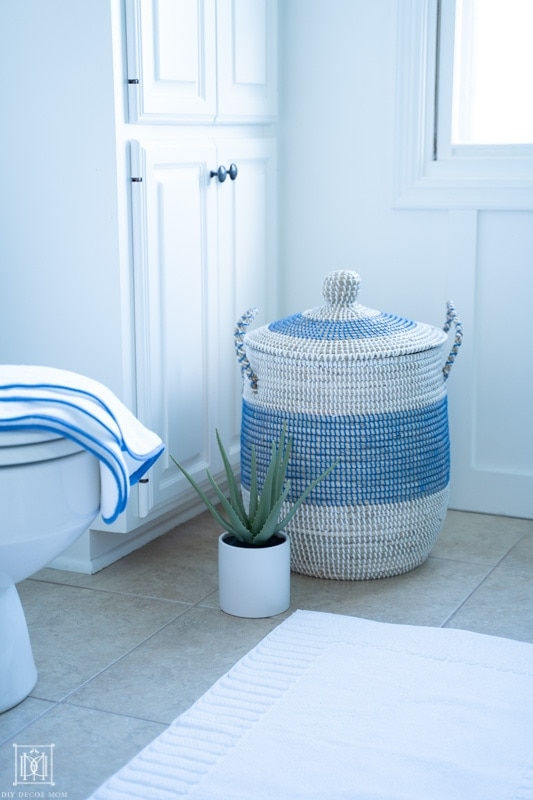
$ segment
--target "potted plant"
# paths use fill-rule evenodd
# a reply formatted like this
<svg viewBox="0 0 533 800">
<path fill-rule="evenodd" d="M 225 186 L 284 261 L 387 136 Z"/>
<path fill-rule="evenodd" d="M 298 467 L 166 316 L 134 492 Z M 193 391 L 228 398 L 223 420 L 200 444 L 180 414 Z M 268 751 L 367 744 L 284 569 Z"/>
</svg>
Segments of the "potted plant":
<svg viewBox="0 0 533 800">
<path fill-rule="evenodd" d="M 286 477 L 292 442 L 287 436 L 287 427 L 284 423 L 279 440 L 272 442 L 270 458 L 263 483 L 259 487 L 256 452 L 252 446 L 249 501 L 246 508 L 240 489 L 218 431 L 216 435 L 224 466 L 229 492 L 228 498 L 207 469 L 206 474 L 226 516 L 218 509 L 188 472 L 171 456 L 174 462 L 201 498 L 211 514 L 223 529 L 218 541 L 219 592 L 221 610 L 233 615 L 245 617 L 266 617 L 281 613 L 290 606 L 290 540 L 284 529 L 313 490 L 336 467 L 337 461 L 315 479 L 289 507 L 285 507 L 290 490 L 290 482 Z"/>
</svg>

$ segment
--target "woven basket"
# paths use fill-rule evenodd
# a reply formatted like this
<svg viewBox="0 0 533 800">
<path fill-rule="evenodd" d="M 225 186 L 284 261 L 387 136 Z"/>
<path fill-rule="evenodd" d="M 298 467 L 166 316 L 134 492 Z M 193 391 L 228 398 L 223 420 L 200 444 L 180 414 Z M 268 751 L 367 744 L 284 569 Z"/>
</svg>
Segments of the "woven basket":
<svg viewBox="0 0 533 800">
<path fill-rule="evenodd" d="M 449 479 L 449 436 L 445 382 L 462 340 L 461 324 L 450 301 L 444 330 L 366 308 L 356 301 L 360 280 L 356 272 L 338 271 L 326 276 L 323 292 L 327 305 L 292 316 L 245 333 L 256 312 L 251 309 L 238 322 L 235 336 L 237 355 L 244 376 L 241 439 L 241 481 L 245 499 L 249 492 L 251 449 L 255 447 L 260 481 L 265 475 L 272 441 L 278 438 L 285 421 L 294 444 L 287 474 L 292 486 L 288 501 L 293 501 L 313 479 L 338 458 L 339 464 L 326 480 L 319 484 L 289 525 L 293 571 L 316 577 L 353 580 L 386 577 L 406 572 L 421 564 L 427 557 L 441 529 L 447 507 Z M 445 364 L 442 349 L 452 322 L 455 326 L 455 342 Z"/>
</svg>

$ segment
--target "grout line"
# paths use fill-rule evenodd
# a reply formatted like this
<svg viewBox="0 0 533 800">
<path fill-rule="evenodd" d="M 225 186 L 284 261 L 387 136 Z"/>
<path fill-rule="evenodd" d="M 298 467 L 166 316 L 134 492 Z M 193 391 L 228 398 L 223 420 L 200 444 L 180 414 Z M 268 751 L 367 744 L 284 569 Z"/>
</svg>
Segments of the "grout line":
<svg viewBox="0 0 533 800">
<path fill-rule="evenodd" d="M 528 532 L 526 532 L 522 534 L 522 535 L 514 544 L 508 551 L 504 557 L 498 562 L 498 566 L 500 564 L 502 560 L 511 554 L 517 547 L 517 546 L 525 540 L 531 538 L 532 534 Z"/>
<path fill-rule="evenodd" d="M 60 586 L 70 589 L 94 592 L 104 594 L 134 598 L 146 600 L 152 600 L 164 603 L 180 605 L 186 605 L 190 607 L 196 604 L 196 602 L 176 599 L 154 595 L 149 595 L 128 591 L 121 591 L 107 588 L 86 586 L 59 581 L 55 581 L 30 577 L 24 580 L 33 582 L 38 584 L 43 583 L 53 586 Z"/>
<path fill-rule="evenodd" d="M 0 741 L 0 746 L 2 746 L 10 741 L 19 734 L 44 717 L 60 705 L 60 701 L 55 701 L 47 700 L 44 698 L 37 697 L 30 693 L 27 698 L 25 698 L 17 705 L 21 705 L 28 699 L 34 699 L 43 702 L 49 703 L 50 707 L 30 719 L 26 722 L 21 724 L 20 728 L 13 731 L 5 738 Z M 8 713 L 12 709 L 8 709 L 5 713 Z M 15 706 L 16 709 L 19 706 Z"/>
<path fill-rule="evenodd" d="M 189 606 L 174 618 L 168 621 L 152 632 L 129 649 L 81 683 L 75 688 L 62 697 L 60 702 L 66 702 L 70 697 L 106 672 L 110 669 L 118 664 L 138 649 L 143 646 L 156 636 L 191 610 L 192 606 Z"/>
<path fill-rule="evenodd" d="M 61 704 L 67 706 L 70 708 L 76 708 L 88 711 L 96 712 L 101 714 L 105 714 L 124 719 L 133 720 L 137 722 L 144 722 L 159 725 L 161 726 L 163 730 L 167 728 L 172 724 L 173 719 L 170 722 L 127 714 L 107 709 L 103 709 L 92 706 L 85 705 L 81 703 L 65 702 Z"/>
<path fill-rule="evenodd" d="M 73 702 L 71 698 L 79 691 L 130 655 L 136 650 L 177 620 L 199 606 L 212 592 L 195 603 L 190 605 L 174 618 L 166 622 L 148 636 L 88 678 L 58 700 L 54 700 L 31 693 L 26 699 L 30 698 L 42 702 L 49 703 L 50 707 L 30 719 L 20 727 L 0 742 L 0 746 L 4 745 L 39 720 L 61 706 L 71 706 L 101 713 L 108 714 L 138 721 L 152 723 L 168 727 L 169 723 L 156 720 L 119 713 Z M 216 609 L 203 607 L 212 611 Z M 87 587 L 73 587 L 84 589 Z"/>
<path fill-rule="evenodd" d="M 469 593 L 458 605 L 445 619 L 439 626 L 440 628 L 444 628 L 456 615 L 461 609 L 477 591 L 482 585 L 486 579 L 486 578 L 490 576 L 495 568 L 493 567 L 474 589 L 472 589 Z"/>
<path fill-rule="evenodd" d="M 49 703 L 50 707 L 30 719 L 15 730 L 14 730 L 5 738 L 0 740 L 0 747 L 4 746 L 16 738 L 27 729 L 62 706 L 82 709 L 125 719 L 129 719 L 138 722 L 145 722 L 162 726 L 162 730 L 167 728 L 171 723 L 164 721 L 130 715 L 106 709 L 102 709 L 78 703 L 68 702 L 70 694 L 57 701 L 52 701 L 30 694 L 28 698 L 44 702 Z"/>
<path fill-rule="evenodd" d="M 136 644 L 81 683 L 65 695 L 58 701 L 59 704 L 68 702 L 71 697 L 90 683 L 118 664 L 137 650 L 147 644 L 152 639 L 178 620 L 196 608 L 201 601 L 197 603 L 191 604 L 179 614 L 166 622 L 143 639 L 137 642 Z M 88 705 L 82 707 L 90 708 Z M 206 609 L 210 611 L 215 609 Z"/>
<path fill-rule="evenodd" d="M 137 599 L 147 600 L 170 604 L 187 606 L 187 610 L 198 606 L 209 598 L 214 593 L 218 591 L 218 584 L 197 600 L 182 600 L 148 594 L 141 594 L 130 591 L 121 591 L 108 588 L 87 586 L 60 581 L 30 577 L 23 582 L 32 582 L 37 584 L 44 583 L 53 586 L 60 586 L 70 589 L 87 591 L 110 595 L 126 597 Z M 176 615 L 181 617 L 181 614 Z"/>
<path fill-rule="evenodd" d="M 491 569 L 495 568 L 500 562 L 496 565 L 487 562 L 475 560 L 467 560 L 459 558 L 452 558 L 438 555 L 434 555 L 430 553 L 427 560 L 445 561 L 451 563 L 472 565 L 476 566 L 485 567 Z"/>
<path fill-rule="evenodd" d="M 50 704 L 50 707 L 30 719 L 19 728 L 13 731 L 5 738 L 0 740 L 0 746 L 12 740 L 16 736 L 43 717 L 63 705 L 70 705 L 105 713 L 115 713 L 71 702 L 70 698 L 87 685 L 110 669 L 114 667 L 140 647 L 144 645 L 166 628 L 198 606 L 209 594 L 193 604 L 189 604 L 181 612 L 152 632 L 129 649 L 89 677 L 59 699 L 50 699 L 31 692 L 26 699 L 32 699 Z M 153 722 L 157 724 L 169 725 L 158 720 L 153 720 L 118 714 L 116 715 L 142 721 Z M 86 589 L 86 587 L 73 587 L 69 584 L 65 584 L 71 588 L 80 589 Z M 87 591 L 99 591 L 89 589 Z"/>
<path fill-rule="evenodd" d="M 491 568 L 472 591 L 465 597 L 448 617 L 443 621 L 439 627 L 443 628 L 450 622 L 486 581 L 502 563 L 512 551 L 522 540 L 528 534 L 524 534 L 524 536 L 520 537 L 498 561 Z M 467 562 L 470 563 L 479 563 L 477 562 Z"/>
</svg>

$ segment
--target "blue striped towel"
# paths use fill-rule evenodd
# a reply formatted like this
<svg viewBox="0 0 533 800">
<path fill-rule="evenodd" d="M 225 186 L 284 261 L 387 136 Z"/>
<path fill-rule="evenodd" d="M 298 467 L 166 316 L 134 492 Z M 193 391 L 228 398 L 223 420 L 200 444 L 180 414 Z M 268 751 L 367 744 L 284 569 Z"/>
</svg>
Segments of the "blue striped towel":
<svg viewBox="0 0 533 800">
<path fill-rule="evenodd" d="M 112 523 L 127 505 L 130 487 L 139 481 L 162 453 L 164 446 L 159 436 L 146 428 L 107 387 L 96 381 L 73 372 L 48 367 L 17 365 L 0 365 L 0 431 L 27 430 L 39 430 L 53 432 L 76 442 L 100 461 L 101 487 L 100 512 L 105 523 Z"/>
</svg>

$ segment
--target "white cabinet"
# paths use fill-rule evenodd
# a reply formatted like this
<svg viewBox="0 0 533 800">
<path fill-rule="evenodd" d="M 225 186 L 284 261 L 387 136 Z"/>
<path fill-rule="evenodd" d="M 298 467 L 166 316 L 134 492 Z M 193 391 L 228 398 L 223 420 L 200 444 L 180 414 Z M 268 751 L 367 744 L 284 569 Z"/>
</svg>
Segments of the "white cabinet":
<svg viewBox="0 0 533 800">
<path fill-rule="evenodd" d="M 239 462 L 241 382 L 232 340 L 237 318 L 251 306 L 261 306 L 259 321 L 266 321 L 276 311 L 276 142 L 272 123 L 276 117 L 277 89 L 277 0 L 126 0 L 128 95 L 126 133 L 130 132 L 133 290 L 135 310 L 135 339 L 138 416 L 161 436 L 167 448 L 139 489 L 138 524 L 191 508 L 197 497 L 170 457 L 175 456 L 204 487 L 206 467 L 215 475 L 223 470 L 214 432 L 218 429 L 234 464 Z M 235 164 L 237 177 L 219 181 L 217 170 Z"/>
<path fill-rule="evenodd" d="M 217 0 L 217 122 L 244 121 L 275 121 L 277 110 L 277 0 Z"/>
<path fill-rule="evenodd" d="M 162 437 L 168 448 L 150 472 L 149 482 L 141 487 L 140 515 L 168 511 L 193 492 L 170 458 L 171 453 L 203 484 L 207 467 L 214 473 L 222 469 L 214 429 L 218 429 L 233 459 L 237 461 L 240 429 L 240 379 L 232 340 L 236 320 L 248 307 L 261 302 L 263 319 L 272 311 L 275 295 L 275 235 L 273 210 L 275 206 L 275 141 L 268 139 L 234 139 L 218 142 L 208 137 L 192 140 L 131 142 L 136 338 L 139 412 Z M 238 170 L 237 179 L 221 182 L 209 174 L 234 162 Z"/>
<path fill-rule="evenodd" d="M 262 122 L 275 120 L 277 99 L 277 3 L 271 0 L 155 0 L 127 0 L 127 45 L 129 122 L 168 124 L 223 122 Z"/>
<path fill-rule="evenodd" d="M 170 459 L 170 454 L 185 462 L 198 479 L 204 479 L 206 466 L 216 473 L 221 466 L 213 434 L 218 427 L 235 463 L 238 459 L 241 383 L 233 345 L 234 323 L 249 306 L 260 306 L 264 322 L 276 315 L 276 205 L 275 126 L 276 0 L 97 0 L 85 4 L 81 23 L 78 4 L 55 0 L 24 0 L 24 14 L 17 3 L 0 3 L 0 27 L 5 33 L 0 59 L 5 74 L 13 68 L 20 79 L 7 85 L 2 107 L 10 123 L 5 129 L 5 193 L 0 199 L 3 225 L 2 256 L 9 268 L 2 277 L 0 329 L 6 363 L 44 364 L 83 373 L 107 385 L 167 446 L 144 483 L 133 487 L 127 509 L 111 527 L 99 521 L 56 561 L 54 566 L 84 572 L 97 571 L 201 510 L 201 504 Z M 209 173 L 235 162 L 238 178 L 221 183 Z M 41 180 L 43 151 L 54 179 Z"/>
</svg>

